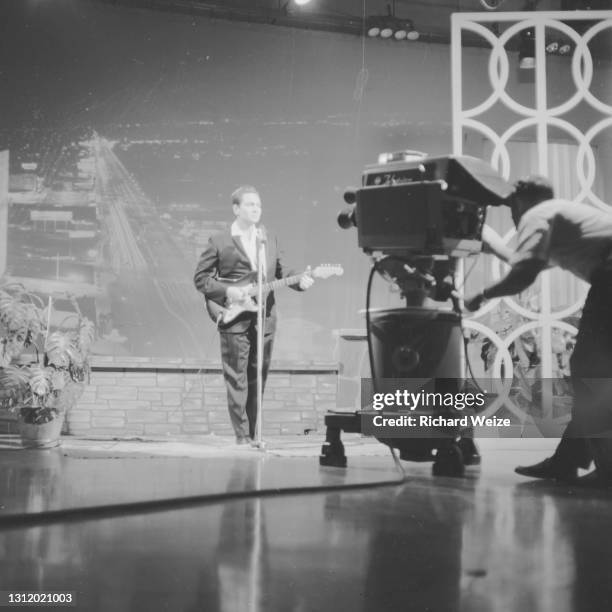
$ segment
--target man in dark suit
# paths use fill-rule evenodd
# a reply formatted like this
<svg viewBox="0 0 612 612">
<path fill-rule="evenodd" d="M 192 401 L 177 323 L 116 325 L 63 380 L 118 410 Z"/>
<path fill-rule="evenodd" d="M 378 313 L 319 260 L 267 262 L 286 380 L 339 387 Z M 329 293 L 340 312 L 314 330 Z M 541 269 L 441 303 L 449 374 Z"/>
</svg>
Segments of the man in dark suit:
<svg viewBox="0 0 612 612">
<path fill-rule="evenodd" d="M 290 276 L 290 272 L 284 269 L 276 238 L 266 234 L 262 227 L 257 228 L 262 212 L 260 195 L 253 186 L 241 186 L 232 193 L 232 206 L 235 218 L 230 228 L 211 237 L 207 246 L 201 256 L 194 275 L 195 287 L 211 302 L 223 306 L 227 301 L 239 302 L 245 298 L 244 278 L 250 275 L 256 279 L 258 252 L 263 251 L 263 268 L 266 281 Z M 227 390 L 229 414 L 235 432 L 237 444 L 246 444 L 255 437 L 257 414 L 257 343 L 256 312 L 244 312 L 227 325 L 220 327 L 220 335 L 222 366 Z M 264 335 L 262 377 L 264 385 L 268 372 L 276 324 L 275 293 L 269 292 L 266 298 L 264 309 Z M 303 291 L 312 285 L 313 278 L 305 273 L 292 288 Z"/>
</svg>

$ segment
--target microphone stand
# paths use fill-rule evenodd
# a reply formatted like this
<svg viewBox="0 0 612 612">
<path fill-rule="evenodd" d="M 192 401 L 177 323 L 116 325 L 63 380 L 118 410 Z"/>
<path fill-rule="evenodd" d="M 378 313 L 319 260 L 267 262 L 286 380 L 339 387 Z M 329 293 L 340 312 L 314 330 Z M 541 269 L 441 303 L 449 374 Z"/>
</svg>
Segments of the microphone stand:
<svg viewBox="0 0 612 612">
<path fill-rule="evenodd" d="M 261 450 L 265 449 L 265 444 L 262 440 L 262 413 L 263 391 L 263 369 L 264 347 L 264 308 L 265 308 L 263 296 L 263 274 L 265 263 L 265 245 L 266 241 L 265 236 L 261 230 L 257 230 L 256 247 L 257 283 L 257 362 L 256 374 L 257 414 L 254 445 Z"/>
</svg>

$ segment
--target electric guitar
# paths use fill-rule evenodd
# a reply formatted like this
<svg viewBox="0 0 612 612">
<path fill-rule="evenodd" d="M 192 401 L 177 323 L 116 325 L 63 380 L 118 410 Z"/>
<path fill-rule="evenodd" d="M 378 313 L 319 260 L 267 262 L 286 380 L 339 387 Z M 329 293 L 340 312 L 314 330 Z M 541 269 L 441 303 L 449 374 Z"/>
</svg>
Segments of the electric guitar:
<svg viewBox="0 0 612 612">
<path fill-rule="evenodd" d="M 253 299 L 258 293 L 257 285 L 250 282 L 255 273 L 250 273 L 244 280 L 233 283 L 223 283 L 227 286 L 244 288 L 244 298 L 238 301 L 230 301 L 227 297 L 223 305 L 206 298 L 206 307 L 209 315 L 218 327 L 222 328 L 229 325 L 240 315 L 245 312 L 257 312 L 257 304 Z M 262 288 L 264 295 L 269 291 L 298 283 L 304 273 L 310 274 L 313 278 L 324 279 L 334 276 L 340 276 L 344 273 L 341 265 L 322 264 L 309 271 L 264 283 Z"/>
</svg>

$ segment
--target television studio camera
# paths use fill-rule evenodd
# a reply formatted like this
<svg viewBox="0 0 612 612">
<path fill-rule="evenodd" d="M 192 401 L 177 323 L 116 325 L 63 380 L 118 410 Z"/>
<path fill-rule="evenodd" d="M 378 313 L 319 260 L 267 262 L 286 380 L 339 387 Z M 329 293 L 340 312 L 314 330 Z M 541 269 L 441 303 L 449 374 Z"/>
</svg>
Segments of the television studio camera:
<svg viewBox="0 0 612 612">
<path fill-rule="evenodd" d="M 501 205 L 512 190 L 512 186 L 486 162 L 470 156 L 429 157 L 420 152 L 406 151 L 379 156 L 379 164 L 365 167 L 360 188 L 345 192 L 344 199 L 349 206 L 338 214 L 338 223 L 344 230 L 356 226 L 359 246 L 373 261 L 367 292 L 366 323 L 372 389 L 396 379 L 409 379 L 413 383 L 433 381 L 436 390 L 457 391 L 463 384 L 464 340 L 461 325 L 461 310 L 454 283 L 459 259 L 478 254 L 482 249 L 482 232 L 488 205 Z M 402 437 L 376 437 L 380 442 L 399 450 L 401 459 L 417 461 L 433 461 L 433 474 L 460 475 L 465 470 L 459 444 L 460 432 L 457 428 L 439 428 L 427 435 Z M 326 438 L 320 457 L 320 465 L 345 467 L 347 463 L 341 438 L 341 431 L 377 435 L 364 426 L 367 409 L 352 413 L 330 412 L 325 416 Z M 372 282 L 375 272 L 398 288 L 406 306 L 401 308 L 372 310 L 369 303 Z"/>
</svg>

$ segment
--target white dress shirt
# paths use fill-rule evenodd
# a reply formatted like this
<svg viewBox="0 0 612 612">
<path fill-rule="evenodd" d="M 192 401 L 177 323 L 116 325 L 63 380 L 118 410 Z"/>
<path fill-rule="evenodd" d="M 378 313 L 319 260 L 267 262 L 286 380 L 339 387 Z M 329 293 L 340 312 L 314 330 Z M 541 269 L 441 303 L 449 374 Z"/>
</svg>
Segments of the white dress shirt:
<svg viewBox="0 0 612 612">
<path fill-rule="evenodd" d="M 256 272 L 257 252 L 257 230 L 254 225 L 245 230 L 241 229 L 236 221 L 234 221 L 231 226 L 231 237 L 239 237 L 250 262 L 252 270 Z M 265 263 L 266 259 L 265 254 L 265 243 L 262 247 L 262 261 L 264 274 L 265 276 Z"/>
</svg>

